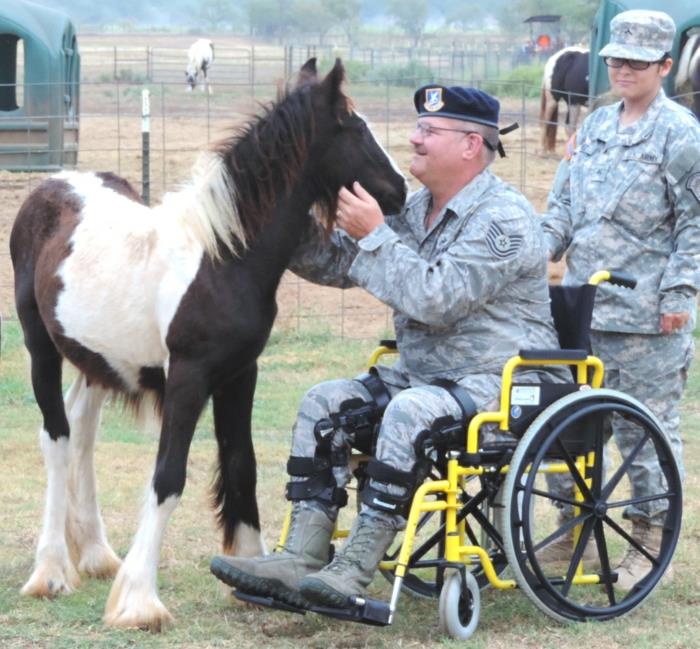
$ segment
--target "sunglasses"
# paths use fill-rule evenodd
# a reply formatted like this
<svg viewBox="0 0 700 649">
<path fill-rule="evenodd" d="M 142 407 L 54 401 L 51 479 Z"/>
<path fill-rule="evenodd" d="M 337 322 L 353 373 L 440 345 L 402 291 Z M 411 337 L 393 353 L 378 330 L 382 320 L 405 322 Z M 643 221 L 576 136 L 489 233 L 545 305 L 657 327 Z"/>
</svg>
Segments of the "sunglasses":
<svg viewBox="0 0 700 649">
<path fill-rule="evenodd" d="M 607 66 L 616 69 L 621 68 L 626 64 L 630 69 L 638 71 L 646 70 L 653 64 L 659 64 L 663 63 L 664 59 L 656 61 L 644 61 L 631 59 L 612 57 L 604 57 L 604 61 Z"/>
</svg>

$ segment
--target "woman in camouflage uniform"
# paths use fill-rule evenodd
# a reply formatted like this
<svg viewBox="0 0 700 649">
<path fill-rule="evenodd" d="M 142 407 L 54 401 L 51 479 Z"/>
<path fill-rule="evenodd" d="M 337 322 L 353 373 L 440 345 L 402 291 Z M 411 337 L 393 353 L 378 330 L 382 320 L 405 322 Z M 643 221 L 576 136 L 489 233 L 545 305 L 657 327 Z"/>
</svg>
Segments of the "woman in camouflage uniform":
<svg viewBox="0 0 700 649">
<path fill-rule="evenodd" d="M 565 284 L 582 284 L 597 269 L 621 270 L 634 276 L 638 283 L 634 291 L 606 284 L 599 287 L 592 319 L 592 349 L 606 364 L 606 387 L 618 389 L 639 399 L 657 415 L 669 437 L 683 476 L 681 436 L 679 430 L 679 405 L 692 356 L 697 291 L 700 284 L 700 268 L 696 257 L 700 252 L 700 127 L 692 113 L 666 97 L 661 84 L 673 66 L 669 55 L 676 27 L 667 13 L 634 9 L 617 15 L 611 22 L 611 41 L 599 52 L 608 66 L 611 88 L 622 100 L 594 111 L 585 121 L 558 170 L 543 223 L 550 258 L 557 261 L 566 253 Z M 632 521 L 632 536 L 643 546 L 658 549 L 665 502 L 657 500 L 628 509 L 624 515 Z M 629 471 L 635 497 L 657 490 L 663 475 L 653 454 L 639 454 Z M 649 562 L 632 546 L 618 568 L 618 586 L 630 588 L 649 568 Z M 621 421 L 612 426 L 616 442 L 623 453 L 629 452 L 632 436 L 625 433 L 627 424 Z M 570 554 L 570 539 L 561 539 L 561 551 Z M 557 548 L 551 547 L 544 552 L 555 556 Z"/>
</svg>

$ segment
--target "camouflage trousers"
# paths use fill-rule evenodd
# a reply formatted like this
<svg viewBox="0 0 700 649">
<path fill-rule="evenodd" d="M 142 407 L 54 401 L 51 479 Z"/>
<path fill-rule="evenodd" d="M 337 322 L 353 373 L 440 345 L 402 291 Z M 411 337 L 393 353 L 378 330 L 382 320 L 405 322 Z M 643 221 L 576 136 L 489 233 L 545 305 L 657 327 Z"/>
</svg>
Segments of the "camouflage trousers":
<svg viewBox="0 0 700 649">
<path fill-rule="evenodd" d="M 614 333 L 591 331 L 592 351 L 605 363 L 605 378 L 604 387 L 620 391 L 635 398 L 645 405 L 655 414 L 668 438 L 683 480 L 685 473 L 683 463 L 683 445 L 680 430 L 680 403 L 694 351 L 694 344 L 691 334 L 655 335 Z M 651 445 L 647 444 L 636 457 L 630 466 L 629 473 L 633 497 L 638 498 L 664 491 L 664 477 Z M 639 437 L 636 427 L 620 418 L 614 418 L 610 431 L 623 457 L 629 455 Z M 654 500 L 650 502 L 628 507 L 624 513 L 625 517 L 654 521 L 660 519 L 668 506 L 664 500 Z M 573 483 L 570 477 L 549 475 L 548 479 L 551 489 L 559 493 L 570 493 Z M 573 515 L 572 509 L 561 507 L 565 516 Z"/>
<path fill-rule="evenodd" d="M 391 367 L 379 366 L 378 371 L 392 398 L 384 413 L 378 433 L 375 456 L 378 460 L 398 470 L 407 472 L 413 469 L 417 459 L 414 444 L 418 434 L 429 428 L 437 418 L 444 416 L 461 417 L 462 412 L 455 398 L 444 388 L 428 384 L 412 385 L 408 376 Z M 342 402 L 352 398 L 370 399 L 370 394 L 358 380 L 341 379 L 321 383 L 309 390 L 301 402 L 293 432 L 291 456 L 314 457 L 317 444 L 313 430 L 316 422 L 339 410 Z M 468 391 L 479 411 L 497 409 L 500 395 L 501 376 L 493 374 L 473 374 L 457 382 Z M 402 529 L 406 522 L 402 516 L 379 511 L 362 504 L 363 513 L 382 520 L 387 525 Z M 332 447 L 335 452 L 349 451 L 350 442 L 347 431 L 341 429 L 333 436 Z M 334 477 L 339 488 L 347 485 L 351 476 L 349 466 L 335 466 Z M 396 496 L 405 495 L 405 488 L 372 481 L 371 486 L 384 493 Z M 304 500 L 302 506 L 322 510 L 332 517 L 337 513 L 329 506 L 314 500 Z M 534 382 L 540 379 L 539 372 L 526 372 L 517 377 L 520 382 Z M 485 431 L 482 436 L 496 433 Z"/>
</svg>

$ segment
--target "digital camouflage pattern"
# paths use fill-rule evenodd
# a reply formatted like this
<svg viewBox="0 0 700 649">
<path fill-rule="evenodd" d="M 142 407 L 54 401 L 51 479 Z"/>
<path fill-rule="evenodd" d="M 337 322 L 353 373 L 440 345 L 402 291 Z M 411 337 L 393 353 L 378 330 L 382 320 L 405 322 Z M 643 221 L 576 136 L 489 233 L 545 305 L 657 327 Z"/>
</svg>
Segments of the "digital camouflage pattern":
<svg viewBox="0 0 700 649">
<path fill-rule="evenodd" d="M 432 199 L 426 189 L 413 193 L 401 214 L 387 217 L 386 222 L 357 243 L 337 230 L 327 242 L 318 229 L 310 229 L 289 268 L 310 281 L 342 287 L 361 286 L 394 309 L 394 323 L 400 355 L 397 365 L 376 368 L 393 397 L 384 414 L 377 443 L 376 458 L 400 470 L 409 472 L 416 462 L 413 440 L 440 416 L 460 417 L 460 406 L 446 390 L 428 384 L 439 377 L 455 380 L 467 389 L 480 411 L 497 408 L 503 364 L 521 349 L 556 349 L 558 345 L 550 314 L 544 242 L 532 209 L 522 195 L 485 170 L 450 201 L 427 233 L 423 224 Z M 312 429 L 318 420 L 337 410 L 344 399 L 369 396 L 358 381 L 340 380 L 323 383 L 311 389 L 303 399 L 293 431 L 292 456 L 313 457 L 317 444 Z M 529 371 L 518 374 L 518 382 L 567 380 L 569 373 Z M 373 510 L 365 512 L 381 519 L 388 525 L 399 528 L 404 522 L 401 517 Z M 348 448 L 347 431 L 341 431 L 332 441 L 336 450 Z M 348 467 L 335 467 L 336 482 L 343 487 L 349 479 Z M 403 488 L 373 483 L 378 490 L 401 496 Z M 304 507 L 326 507 L 316 501 L 304 501 Z"/>
<path fill-rule="evenodd" d="M 700 267 L 697 255 L 700 250 L 700 192 L 693 191 L 700 181 L 700 125 L 691 113 L 666 97 L 662 89 L 642 118 L 632 125 L 618 129 L 621 103 L 599 108 L 588 117 L 577 135 L 574 155 L 560 164 L 550 196 L 543 225 L 548 247 L 556 261 L 566 252 L 567 270 L 563 282 L 567 284 L 584 284 L 592 273 L 602 268 L 627 272 L 639 281 L 635 290 L 604 284 L 598 287 L 592 329 L 602 331 L 655 334 L 660 332 L 661 313 L 689 312 L 693 315 L 683 331 L 694 329 L 696 296 L 700 281 Z"/>
<path fill-rule="evenodd" d="M 629 10 L 616 15 L 611 21 L 611 33 L 610 42 L 599 51 L 599 56 L 622 58 L 645 61 L 658 61 L 667 53 L 671 51 L 676 28 L 672 18 L 664 12 L 647 10 Z"/>
<path fill-rule="evenodd" d="M 691 334 L 656 335 L 593 332 L 591 338 L 592 347 L 595 353 L 605 360 L 605 387 L 617 390 L 633 396 L 646 405 L 657 417 L 670 442 L 683 480 L 685 475 L 683 460 L 679 405 L 687 380 L 688 372 L 694 351 L 694 342 Z M 656 453 L 646 446 L 636 457 L 630 468 L 630 477 L 633 491 L 632 496 L 638 498 L 663 492 L 663 476 L 658 467 Z M 661 524 L 665 518 L 659 515 L 666 510 L 666 500 L 654 500 L 625 510 L 624 515 L 628 518 L 641 518 L 654 523 L 654 517 Z M 616 445 L 625 456 L 631 451 L 639 437 L 632 424 L 617 419 L 613 424 Z M 574 487 L 570 477 L 549 475 L 547 480 L 554 491 L 566 493 Z M 573 508 L 566 506 L 560 506 L 566 516 L 573 516 Z"/>
<path fill-rule="evenodd" d="M 407 374 L 412 385 L 430 382 L 437 378 L 460 379 L 469 374 L 500 374 L 506 360 L 520 349 L 558 347 L 550 313 L 544 242 L 531 206 L 520 193 L 485 170 L 451 199 L 427 233 L 423 222 L 432 198 L 425 188 L 413 194 L 400 214 L 386 217 L 386 222 L 357 243 L 339 231 L 334 232 L 329 243 L 312 226 L 289 267 L 300 276 L 318 283 L 343 287 L 360 286 L 394 309 L 394 326 L 400 353 L 399 369 Z"/>
<path fill-rule="evenodd" d="M 621 103 L 598 109 L 586 119 L 577 137 L 574 155 L 560 164 L 550 197 L 543 225 L 548 246 L 556 261 L 566 252 L 567 269 L 564 284 L 581 284 L 597 269 L 620 270 L 638 279 L 634 291 L 602 283 L 598 288 L 592 322 L 591 349 L 606 365 L 605 386 L 623 391 L 644 403 L 659 419 L 671 442 L 682 473 L 682 441 L 679 429 L 679 405 L 692 357 L 697 293 L 700 280 L 700 193 L 692 190 L 700 179 L 700 127 L 693 115 L 666 97 L 662 89 L 639 121 L 618 130 Z M 641 455 L 630 472 L 634 494 L 642 495 L 664 478 L 655 460 Z M 661 314 L 689 312 L 689 323 L 678 333 L 662 336 L 660 326 Z M 626 511 L 627 517 L 653 519 L 663 500 Z M 621 449 L 628 449 L 634 438 L 620 421 L 614 423 L 615 440 Z"/>
</svg>

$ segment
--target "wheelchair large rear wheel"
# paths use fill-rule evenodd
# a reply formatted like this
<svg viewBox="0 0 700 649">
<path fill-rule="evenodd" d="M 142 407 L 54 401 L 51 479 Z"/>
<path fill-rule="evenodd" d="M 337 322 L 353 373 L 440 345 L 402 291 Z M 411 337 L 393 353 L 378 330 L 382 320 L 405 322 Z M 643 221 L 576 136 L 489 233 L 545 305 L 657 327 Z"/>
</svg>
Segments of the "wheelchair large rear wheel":
<svg viewBox="0 0 700 649">
<path fill-rule="evenodd" d="M 653 414 L 641 402 L 614 390 L 600 389 L 573 393 L 552 404 L 535 419 L 519 443 L 511 462 L 504 487 L 503 531 L 506 554 L 519 586 L 542 611 L 559 621 L 611 619 L 626 614 L 647 598 L 659 583 L 672 558 L 681 526 L 682 492 L 678 466 L 667 438 Z M 654 521 L 661 523 L 659 548 L 653 548 L 641 544 L 632 536 L 630 516 L 641 511 L 654 512 Z M 628 551 L 635 551 L 643 557 L 644 572 L 629 591 L 617 583 L 617 568 Z M 558 561 L 543 557 L 544 548 L 561 539 L 570 539 L 571 555 Z M 653 485 L 651 480 L 641 481 L 645 486 L 632 488 L 630 475 L 644 473 L 650 465 L 660 467 L 661 478 Z M 561 515 L 556 505 L 570 509 L 568 514 Z M 617 434 L 609 437 L 613 425 Z"/>
</svg>

